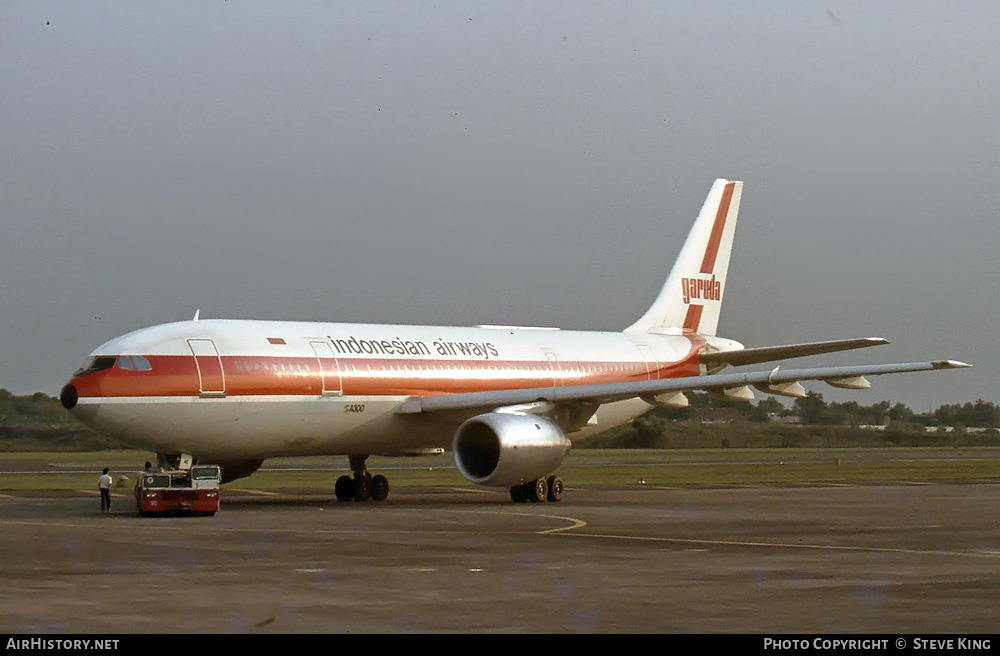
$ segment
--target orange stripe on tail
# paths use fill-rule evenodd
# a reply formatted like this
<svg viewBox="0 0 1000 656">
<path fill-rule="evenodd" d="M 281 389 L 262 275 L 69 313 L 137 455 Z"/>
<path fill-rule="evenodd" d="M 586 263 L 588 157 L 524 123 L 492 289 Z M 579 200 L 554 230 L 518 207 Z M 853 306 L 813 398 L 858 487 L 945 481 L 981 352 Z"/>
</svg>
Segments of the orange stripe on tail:
<svg viewBox="0 0 1000 656">
<path fill-rule="evenodd" d="M 683 324 L 683 330 L 686 332 L 696 332 L 697 333 L 704 305 L 689 305 L 685 317 Z"/>
<path fill-rule="evenodd" d="M 730 205 L 735 187 L 735 182 L 730 181 L 725 186 L 702 264 L 700 269 L 700 273 L 711 274 L 714 268 L 729 211 Z"/>
</svg>

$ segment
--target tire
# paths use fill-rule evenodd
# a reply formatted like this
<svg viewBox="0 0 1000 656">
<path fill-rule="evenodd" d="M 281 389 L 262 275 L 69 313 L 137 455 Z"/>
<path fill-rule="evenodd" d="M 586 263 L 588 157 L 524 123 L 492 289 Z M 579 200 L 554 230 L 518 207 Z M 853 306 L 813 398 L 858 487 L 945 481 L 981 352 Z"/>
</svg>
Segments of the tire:
<svg viewBox="0 0 1000 656">
<path fill-rule="evenodd" d="M 340 501 L 350 501 L 354 499 L 354 484 L 352 478 L 346 475 L 342 475 L 337 480 L 335 487 L 335 492 L 336 498 Z"/>
<path fill-rule="evenodd" d="M 548 484 L 546 478 L 540 478 L 527 485 L 528 491 L 528 497 L 531 502 L 541 502 L 546 500 L 548 495 Z"/>
<path fill-rule="evenodd" d="M 527 501 L 527 493 L 524 485 L 518 485 L 510 488 L 510 495 L 512 500 L 516 503 L 523 503 Z"/>
<path fill-rule="evenodd" d="M 551 476 L 547 478 L 548 488 L 547 500 L 550 502 L 557 502 L 561 501 L 564 489 L 563 481 L 558 476 Z"/>
<path fill-rule="evenodd" d="M 370 487 L 371 498 L 375 501 L 382 501 L 386 499 L 389 493 L 389 483 L 386 477 L 382 475 L 376 475 L 371 478 Z"/>
</svg>

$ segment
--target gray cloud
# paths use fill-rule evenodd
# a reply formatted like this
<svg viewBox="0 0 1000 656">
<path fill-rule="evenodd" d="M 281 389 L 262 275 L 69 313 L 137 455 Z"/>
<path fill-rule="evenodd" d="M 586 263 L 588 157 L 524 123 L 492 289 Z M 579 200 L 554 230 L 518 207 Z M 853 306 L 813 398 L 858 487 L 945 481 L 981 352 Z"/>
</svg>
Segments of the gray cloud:
<svg viewBox="0 0 1000 656">
<path fill-rule="evenodd" d="M 202 2 L 123 5 L 37 2 L 11 4 L 0 22 L 0 220 L 5 238 L 0 244 L 0 385 L 20 393 L 56 390 L 93 347 L 132 328 L 190 317 L 198 307 L 204 316 L 450 324 L 513 323 L 619 330 L 640 315 L 656 293 L 713 178 L 727 176 L 747 181 L 720 332 L 751 345 L 870 335 L 887 336 L 894 344 L 861 354 L 827 356 L 816 363 L 958 358 L 978 365 L 971 371 L 886 378 L 864 395 L 821 389 L 826 398 L 904 401 L 919 409 L 981 397 L 998 402 L 997 302 L 1000 297 L 997 42 L 998 7 L 988 3 L 890 5 L 785 3 L 448 3 L 427 4 Z"/>
</svg>

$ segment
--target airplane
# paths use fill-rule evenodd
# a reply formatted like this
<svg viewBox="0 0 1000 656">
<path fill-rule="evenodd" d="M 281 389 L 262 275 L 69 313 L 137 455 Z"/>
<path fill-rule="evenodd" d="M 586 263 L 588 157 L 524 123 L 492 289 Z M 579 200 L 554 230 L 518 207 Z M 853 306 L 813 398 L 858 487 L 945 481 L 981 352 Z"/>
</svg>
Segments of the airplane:
<svg viewBox="0 0 1000 656">
<path fill-rule="evenodd" d="M 220 465 L 225 483 L 254 473 L 268 457 L 346 454 L 352 474 L 340 476 L 333 487 L 338 500 L 383 501 L 389 494 L 388 478 L 368 471 L 367 458 L 452 452 L 459 472 L 473 483 L 509 489 L 513 502 L 561 500 L 565 484 L 555 473 L 577 439 L 626 423 L 657 406 L 682 407 L 689 403 L 685 393 L 701 389 L 731 399 L 752 400 L 752 387 L 766 393 L 795 397 L 806 395 L 800 381 L 822 381 L 835 387 L 857 390 L 870 387 L 867 376 L 970 367 L 954 360 L 728 373 L 722 369 L 886 344 L 885 338 L 869 337 L 752 348 L 716 334 L 725 290 L 743 182 L 716 179 L 663 286 L 647 312 L 621 332 L 591 332 L 542 327 L 486 325 L 471 327 L 200 319 L 147 327 L 111 340 L 95 349 L 60 391 L 61 404 L 85 424 L 128 445 L 156 452 L 161 467 L 184 467 L 193 462 Z"/>
</svg>

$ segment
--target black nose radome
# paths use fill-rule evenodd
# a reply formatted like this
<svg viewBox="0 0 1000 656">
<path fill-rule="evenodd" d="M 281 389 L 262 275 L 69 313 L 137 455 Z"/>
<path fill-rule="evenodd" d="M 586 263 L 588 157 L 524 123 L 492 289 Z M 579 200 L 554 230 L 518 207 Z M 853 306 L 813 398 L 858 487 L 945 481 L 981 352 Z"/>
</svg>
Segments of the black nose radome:
<svg viewBox="0 0 1000 656">
<path fill-rule="evenodd" d="M 68 410 L 70 410 L 74 408 L 78 401 L 78 392 L 74 385 L 68 384 L 61 389 L 60 398 L 59 396 L 62 406 Z"/>
</svg>

